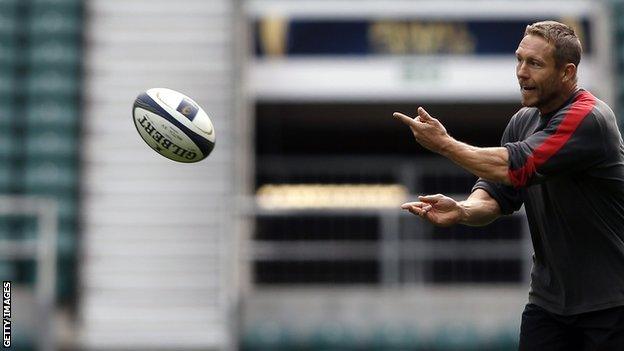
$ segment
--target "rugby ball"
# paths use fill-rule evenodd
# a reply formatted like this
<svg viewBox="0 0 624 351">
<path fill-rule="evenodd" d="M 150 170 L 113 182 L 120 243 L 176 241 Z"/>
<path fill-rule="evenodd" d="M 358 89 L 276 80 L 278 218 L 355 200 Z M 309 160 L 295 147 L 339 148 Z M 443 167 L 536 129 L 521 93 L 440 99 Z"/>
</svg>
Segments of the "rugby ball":
<svg viewBox="0 0 624 351">
<path fill-rule="evenodd" d="M 132 113 L 135 126 L 142 139 L 154 150 L 163 156 L 175 161 L 189 163 L 201 161 L 209 155 L 215 146 L 215 131 L 211 120 L 204 110 L 193 100 L 180 92 L 164 88 L 152 88 L 140 94 L 135 100 Z"/>
</svg>

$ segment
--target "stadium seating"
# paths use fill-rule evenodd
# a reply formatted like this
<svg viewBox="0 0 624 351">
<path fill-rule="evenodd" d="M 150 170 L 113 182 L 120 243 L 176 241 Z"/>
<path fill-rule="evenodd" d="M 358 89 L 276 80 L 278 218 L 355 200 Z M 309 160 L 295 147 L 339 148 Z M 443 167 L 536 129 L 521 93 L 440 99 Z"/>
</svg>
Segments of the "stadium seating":
<svg viewBox="0 0 624 351">
<path fill-rule="evenodd" d="M 297 342 L 295 337 L 294 332 L 277 323 L 269 321 L 264 321 L 259 323 L 249 330 L 242 338 L 243 347 L 249 347 L 254 350 L 286 350 L 292 347 L 295 347 L 301 343 Z"/>
<path fill-rule="evenodd" d="M 9 37 L 15 34 L 17 30 L 17 22 L 15 12 L 15 5 L 11 5 L 7 2 L 3 2 L 3 3 L 0 7 L 2 10 L 0 13 L 0 35 L 5 37 Z"/>
<path fill-rule="evenodd" d="M 371 339 L 368 345 L 375 349 L 384 350 L 408 350 L 423 344 L 422 340 L 419 337 L 418 329 L 406 324 L 404 325 L 380 325 L 375 328 L 375 330 L 370 332 Z"/>
<path fill-rule="evenodd" d="M 58 129 L 66 131 L 69 128 L 77 128 L 78 110 L 74 99 L 63 99 L 46 98 L 42 99 L 34 99 L 27 104 L 27 108 L 25 116 L 29 130 L 35 127 L 51 130 Z M 6 107 L 11 109 L 11 106 Z"/>
<path fill-rule="evenodd" d="M 31 48 L 28 59 L 31 66 L 36 66 L 59 67 L 76 65 L 80 59 L 79 52 L 79 46 L 75 40 L 71 40 L 54 38 L 38 38 L 31 44 Z"/>
<path fill-rule="evenodd" d="M 367 329 L 356 328 L 356 326 L 335 321 L 329 321 L 308 330 L 301 330 L 295 331 L 293 327 L 273 321 L 260 321 L 249 326 L 242 335 L 242 349 L 249 351 L 302 350 L 351 350 L 363 351 L 371 350 L 457 351 L 511 351 L 517 349 L 517 328 L 514 323 L 503 325 L 490 336 L 478 331 L 472 325 L 454 324 L 441 325 L 427 335 L 422 335 L 417 327 L 407 322 L 403 324 L 383 324 Z"/>
<path fill-rule="evenodd" d="M 0 128 L 2 128 L 2 130 L 8 130 L 9 127 L 10 129 L 10 117 L 13 113 L 13 103 L 11 100 L 7 99 L 0 99 Z"/>
<path fill-rule="evenodd" d="M 81 78 L 83 1 L 77 0 L 0 0 L 0 160 L 4 163 L 0 170 L 0 193 L 5 194 L 43 197 L 57 200 L 59 212 L 58 220 L 58 296 L 60 301 L 70 301 L 73 297 L 77 226 L 79 123 L 80 95 L 79 90 Z M 0 239 L 20 240 L 34 238 L 39 230 L 33 217 L 3 216 L 0 220 Z M 32 284 L 35 279 L 34 260 L 13 261 L 0 259 L 0 276 L 17 282 Z"/>
</svg>

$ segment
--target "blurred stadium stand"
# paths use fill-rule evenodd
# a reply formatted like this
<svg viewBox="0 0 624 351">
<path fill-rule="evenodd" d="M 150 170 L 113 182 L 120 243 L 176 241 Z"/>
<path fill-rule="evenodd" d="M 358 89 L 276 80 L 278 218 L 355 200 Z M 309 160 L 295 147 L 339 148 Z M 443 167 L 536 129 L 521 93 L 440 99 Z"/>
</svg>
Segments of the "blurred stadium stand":
<svg viewBox="0 0 624 351">
<path fill-rule="evenodd" d="M 1 131 L 0 154 L 3 164 L 0 179 L 0 188 L 3 194 L 10 194 L 17 205 L 21 198 L 53 200 L 58 206 L 54 249 L 58 258 L 53 271 L 57 272 L 56 296 L 66 316 L 71 314 L 77 294 L 75 275 L 78 241 L 79 154 L 80 150 L 79 131 L 80 92 L 81 78 L 83 8 L 81 0 L 42 0 L 20 1 L 2 0 L 0 4 L 0 127 Z M 0 219 L 0 237 L 13 242 L 27 242 L 32 239 L 43 240 L 39 232 L 41 223 L 34 212 L 26 215 L 17 206 L 13 215 L 4 213 Z M 21 256 L 10 260 L 2 258 L 2 278 L 40 290 L 41 272 L 48 272 L 47 268 L 37 265 L 36 257 Z M 38 333 L 35 325 L 17 323 L 14 344 L 17 348 L 25 350 L 36 345 Z M 26 289 L 23 296 L 32 296 L 33 300 L 14 298 L 22 307 L 38 302 L 40 291 L 31 294 Z M 37 319 L 20 314 L 19 317 L 34 321 Z M 40 315 L 44 325 L 50 316 Z"/>
<path fill-rule="evenodd" d="M 606 9 L 584 2 L 439 1 L 358 1 L 274 1 L 246 1 L 252 35 L 249 86 L 254 108 L 256 206 L 250 214 L 254 221 L 250 251 L 249 291 L 243 294 L 242 325 L 244 350 L 342 349 L 361 350 L 516 350 L 521 310 L 526 300 L 531 247 L 523 214 L 503 218 L 486 227 L 434 228 L 408 215 L 397 213 L 398 205 L 422 193 L 444 193 L 459 199 L 466 197 L 476 178 L 416 145 L 407 129 L 389 117 L 396 111 L 412 113 L 419 104 L 440 119 L 454 137 L 475 145 L 497 145 L 508 120 L 519 107 L 512 55 L 526 25 L 537 20 L 555 18 L 575 26 L 585 44 L 580 83 L 610 102 L 614 100 Z M 371 199 L 361 187 L 373 188 L 403 187 L 404 193 Z"/>
<path fill-rule="evenodd" d="M 240 175 L 233 170 L 239 158 L 236 153 L 239 140 L 235 106 L 237 73 L 234 65 L 235 3 L 224 0 L 132 0 L 95 0 L 85 2 L 90 20 L 86 23 L 85 84 L 83 136 L 83 237 L 79 316 L 79 345 L 85 349 L 196 350 L 224 349 L 231 341 L 229 323 L 236 291 L 231 283 L 232 264 L 236 257 L 233 241 L 237 236 L 233 225 L 236 179 Z M 183 92 L 203 106 L 213 121 L 217 134 L 216 147 L 208 159 L 196 164 L 180 164 L 166 159 L 151 150 L 138 136 L 130 117 L 135 96 L 152 87 L 165 87 Z"/>
<path fill-rule="evenodd" d="M 525 24 L 551 17 L 576 26 L 587 50 L 581 65 L 581 84 L 620 111 L 624 111 L 624 1 L 562 1 L 252 0 L 0 0 L 0 191 L 14 200 L 0 201 L 0 277 L 14 282 L 15 350 L 235 350 L 516 350 L 520 313 L 526 300 L 531 248 L 523 213 L 501 219 L 485 228 L 434 228 L 398 210 L 400 204 L 422 193 L 442 193 L 462 199 L 469 191 L 476 178 L 415 145 L 409 131 L 390 117 L 395 110 L 411 113 L 421 104 L 441 120 L 455 138 L 477 145 L 496 145 L 508 119 L 519 107 L 512 54 Z M 214 153 L 200 164 L 184 165 L 168 161 L 145 146 L 132 126 L 130 111 L 134 97 L 150 87 L 170 87 L 194 97 L 212 117 L 218 136 Z M 33 242 L 57 236 L 45 255 L 58 255 L 56 266 L 39 265 Z M 56 317 L 46 317 L 46 296 L 56 296 Z M 55 292 L 44 291 L 49 281 L 57 282 Z M 46 216 L 57 208 L 54 224 Z"/>
</svg>

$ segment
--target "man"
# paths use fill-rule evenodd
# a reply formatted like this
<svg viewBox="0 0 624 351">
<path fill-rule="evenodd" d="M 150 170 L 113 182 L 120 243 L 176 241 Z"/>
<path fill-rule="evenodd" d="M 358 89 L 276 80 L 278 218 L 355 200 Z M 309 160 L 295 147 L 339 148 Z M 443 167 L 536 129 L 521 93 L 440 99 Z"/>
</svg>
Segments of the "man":
<svg viewBox="0 0 624 351">
<path fill-rule="evenodd" d="M 502 137 L 501 147 L 479 148 L 459 142 L 448 135 L 443 125 L 420 107 L 415 119 L 396 112 L 394 116 L 409 126 L 416 140 L 423 146 L 450 159 L 479 178 L 467 200 L 459 202 L 440 194 L 419 197 L 418 201 L 403 204 L 402 208 L 436 225 L 448 226 L 460 223 L 473 226 L 486 225 L 500 216 L 509 214 L 525 205 L 534 250 L 529 301 L 523 313 L 520 335 L 520 350 L 624 350 L 624 148 L 613 111 L 588 91 L 577 88 L 577 70 L 581 55 L 581 45 L 573 29 L 552 20 L 529 25 L 516 51 L 516 74 L 520 87 L 523 107 L 511 119 Z"/>
</svg>

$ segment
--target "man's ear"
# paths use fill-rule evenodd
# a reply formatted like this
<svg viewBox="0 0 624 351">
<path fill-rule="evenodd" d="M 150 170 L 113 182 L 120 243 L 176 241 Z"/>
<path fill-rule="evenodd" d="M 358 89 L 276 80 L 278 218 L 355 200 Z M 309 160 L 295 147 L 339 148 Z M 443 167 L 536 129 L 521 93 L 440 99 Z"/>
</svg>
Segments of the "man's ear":
<svg viewBox="0 0 624 351">
<path fill-rule="evenodd" d="M 562 78 L 563 82 L 566 82 L 572 79 L 576 76 L 576 70 L 577 70 L 576 66 L 572 63 L 567 63 L 564 67 L 563 71 L 563 75 Z"/>
</svg>

